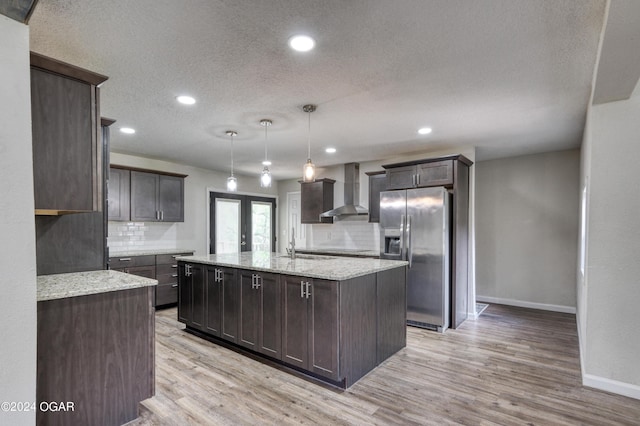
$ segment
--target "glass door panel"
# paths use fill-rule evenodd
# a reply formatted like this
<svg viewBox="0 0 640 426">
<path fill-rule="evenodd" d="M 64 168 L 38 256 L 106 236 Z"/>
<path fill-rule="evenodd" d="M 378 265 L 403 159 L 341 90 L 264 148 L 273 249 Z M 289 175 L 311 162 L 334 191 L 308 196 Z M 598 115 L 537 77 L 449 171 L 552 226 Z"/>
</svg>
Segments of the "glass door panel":
<svg viewBox="0 0 640 426">
<path fill-rule="evenodd" d="M 241 200 L 215 198 L 215 216 L 214 220 L 215 226 L 215 253 L 237 253 L 241 251 Z"/>
<path fill-rule="evenodd" d="M 270 252 L 272 245 L 272 203 L 268 202 L 255 201 L 251 201 L 251 231 L 252 251 L 265 251 Z"/>
</svg>

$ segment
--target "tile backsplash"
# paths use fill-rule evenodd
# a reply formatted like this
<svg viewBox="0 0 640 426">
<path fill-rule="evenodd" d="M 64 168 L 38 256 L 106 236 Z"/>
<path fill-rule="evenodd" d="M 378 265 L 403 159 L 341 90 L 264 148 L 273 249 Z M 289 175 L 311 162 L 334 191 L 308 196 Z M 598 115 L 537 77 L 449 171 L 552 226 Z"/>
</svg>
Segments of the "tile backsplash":
<svg viewBox="0 0 640 426">
<path fill-rule="evenodd" d="M 168 223 L 120 222 L 110 221 L 108 224 L 108 245 L 112 251 L 129 250 L 156 249 L 171 249 L 176 248 L 177 234 L 177 227 L 175 223 Z"/>
<path fill-rule="evenodd" d="M 339 219 L 334 219 L 334 224 L 329 224 L 309 225 L 310 229 L 308 232 L 307 248 L 323 248 L 327 249 L 334 248 L 369 250 L 379 250 L 379 227 L 377 223 L 368 223 L 368 216 L 346 216 Z"/>
</svg>

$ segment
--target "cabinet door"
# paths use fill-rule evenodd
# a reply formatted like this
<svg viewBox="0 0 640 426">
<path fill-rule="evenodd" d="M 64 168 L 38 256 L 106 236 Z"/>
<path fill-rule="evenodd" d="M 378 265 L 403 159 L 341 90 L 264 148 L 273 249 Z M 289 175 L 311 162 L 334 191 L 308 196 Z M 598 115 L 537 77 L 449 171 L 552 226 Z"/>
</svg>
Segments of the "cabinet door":
<svg viewBox="0 0 640 426">
<path fill-rule="evenodd" d="M 108 220 L 115 221 L 130 221 L 130 171 L 121 169 L 110 168 L 109 172 L 108 187 Z"/>
<path fill-rule="evenodd" d="M 222 287 L 222 338 L 237 343 L 238 337 L 238 326 L 239 294 L 239 286 L 237 282 L 239 278 L 234 275 L 227 275 L 225 272 Z"/>
<path fill-rule="evenodd" d="M 261 317 L 259 323 L 259 351 L 264 354 L 281 360 L 282 348 L 282 293 L 279 275 L 275 274 L 259 273 L 260 277 L 261 311 Z"/>
<path fill-rule="evenodd" d="M 396 167 L 387 169 L 386 173 L 387 181 L 387 190 L 402 189 L 406 189 L 415 187 L 415 181 L 416 167 L 412 165 L 408 166 Z"/>
<path fill-rule="evenodd" d="M 205 271 L 204 265 L 200 264 L 190 264 L 191 268 L 192 288 L 192 315 L 191 326 L 203 330 L 205 329 Z"/>
<path fill-rule="evenodd" d="M 241 270 L 238 277 L 240 302 L 239 305 L 239 319 L 238 344 L 253 350 L 258 351 L 258 326 L 261 314 L 260 309 L 260 304 L 261 300 L 259 280 L 258 275 L 253 271 Z"/>
<path fill-rule="evenodd" d="M 333 208 L 333 185 L 334 181 L 330 180 L 319 180 L 314 182 L 301 183 L 301 223 L 306 224 L 329 223 L 333 223 L 333 218 L 320 218 L 320 214 Z"/>
<path fill-rule="evenodd" d="M 312 283 L 309 298 L 310 302 L 309 307 L 310 314 L 309 323 L 309 370 L 320 375 L 337 380 L 339 375 L 338 366 L 338 341 L 339 337 L 338 320 L 338 283 L 334 281 L 319 280 L 315 279 Z M 371 323 L 372 330 L 377 326 Z"/>
<path fill-rule="evenodd" d="M 283 305 L 282 348 L 282 361 L 300 368 L 308 369 L 309 340 L 308 337 L 309 332 L 307 303 L 305 282 L 313 280 L 302 277 L 287 276 L 283 275 L 281 278 L 283 282 Z"/>
<path fill-rule="evenodd" d="M 31 75 L 32 139 L 34 192 L 35 209 L 94 211 L 94 192 L 101 183 L 94 180 L 94 169 L 98 166 L 94 152 L 96 148 L 97 132 L 95 113 L 94 93 L 91 85 L 71 78 L 32 68 Z"/>
<path fill-rule="evenodd" d="M 217 267 L 208 266 L 206 270 L 206 314 L 205 329 L 208 333 L 218 337 L 221 337 L 222 313 L 222 283 L 225 277 L 221 275 L 222 269 Z"/>
<path fill-rule="evenodd" d="M 417 183 L 417 187 L 444 186 L 453 184 L 453 160 L 447 160 L 443 161 L 431 162 L 416 165 Z"/>
<path fill-rule="evenodd" d="M 178 321 L 188 324 L 191 322 L 192 314 L 192 276 L 187 275 L 186 270 L 186 264 L 181 262 L 178 265 L 178 317 Z"/>
<path fill-rule="evenodd" d="M 382 174 L 369 175 L 369 207 L 368 205 L 369 212 L 369 222 L 374 223 L 378 223 L 380 218 L 380 193 L 387 190 L 387 178 L 385 173 L 380 173 Z"/>
<path fill-rule="evenodd" d="M 131 220 L 136 221 L 159 221 L 157 205 L 157 197 L 158 175 L 153 173 L 131 171 Z"/>
<path fill-rule="evenodd" d="M 163 175 L 159 175 L 158 180 L 158 209 L 160 212 L 161 220 L 167 222 L 184 222 L 184 179 L 180 177 L 169 176 Z"/>
</svg>

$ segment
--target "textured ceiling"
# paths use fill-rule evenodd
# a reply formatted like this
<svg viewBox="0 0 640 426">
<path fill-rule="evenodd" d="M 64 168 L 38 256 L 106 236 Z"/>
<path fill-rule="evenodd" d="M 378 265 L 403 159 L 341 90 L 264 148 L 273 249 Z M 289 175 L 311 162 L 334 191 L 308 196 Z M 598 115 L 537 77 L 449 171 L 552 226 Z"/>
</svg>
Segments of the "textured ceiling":
<svg viewBox="0 0 640 426">
<path fill-rule="evenodd" d="M 101 91 L 101 115 L 118 120 L 115 127 L 130 126 L 137 130 L 135 136 L 112 132 L 112 150 L 169 160 L 211 169 L 228 170 L 230 142 L 224 130 L 238 130 L 235 146 L 236 169 L 244 174 L 259 174 L 264 153 L 264 131 L 258 121 L 264 117 L 274 120 L 269 132 L 269 153 L 275 178 L 299 177 L 307 152 L 307 116 L 300 108 L 308 102 L 319 106 L 311 116 L 312 160 L 321 167 L 352 161 L 380 160 L 437 149 L 476 145 L 478 160 L 577 147 L 581 141 L 606 4 L 605 0 L 553 1 L 509 0 L 393 0 L 183 0 L 40 0 L 30 21 L 31 50 L 110 76 Z M 301 32 L 316 38 L 316 50 L 296 54 L 286 46 L 289 36 Z M 190 94 L 198 100 L 192 107 L 175 103 L 178 94 Z M 432 135 L 419 136 L 416 129 L 427 125 L 433 128 Z M 327 145 L 338 149 L 332 156 L 323 152 Z"/>
</svg>

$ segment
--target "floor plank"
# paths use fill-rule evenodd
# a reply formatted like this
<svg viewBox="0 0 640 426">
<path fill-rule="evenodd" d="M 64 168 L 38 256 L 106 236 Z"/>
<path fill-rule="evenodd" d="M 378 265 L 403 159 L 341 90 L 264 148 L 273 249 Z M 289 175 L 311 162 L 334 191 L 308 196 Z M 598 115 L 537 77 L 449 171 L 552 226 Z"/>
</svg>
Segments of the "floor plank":
<svg viewBox="0 0 640 426">
<path fill-rule="evenodd" d="M 578 344 L 574 315 L 490 304 L 477 321 L 466 321 L 460 328 L 441 334 L 412 327 L 407 328 L 407 346 L 347 390 L 343 390 L 295 376 L 184 332 L 184 326 L 176 321 L 176 308 L 160 311 L 156 315 L 156 396 L 141 403 L 140 417 L 129 425 L 184 425 L 188 424 L 241 425 L 272 424 L 348 425 L 640 425 L 640 401 L 581 386 Z"/>
</svg>

